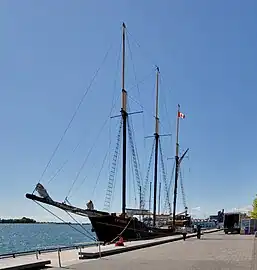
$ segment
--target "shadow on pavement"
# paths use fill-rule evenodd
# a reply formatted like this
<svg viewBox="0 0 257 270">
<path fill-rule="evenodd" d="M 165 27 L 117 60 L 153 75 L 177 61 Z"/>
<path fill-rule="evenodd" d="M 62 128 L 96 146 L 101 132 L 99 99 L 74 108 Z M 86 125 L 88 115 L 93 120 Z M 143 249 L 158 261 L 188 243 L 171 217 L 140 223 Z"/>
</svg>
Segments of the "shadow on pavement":
<svg viewBox="0 0 257 270">
<path fill-rule="evenodd" d="M 242 241 L 242 239 L 243 238 L 232 238 L 234 237 L 228 238 L 230 237 L 226 238 L 220 238 L 210 237 L 206 238 L 204 237 L 199 240 L 206 240 L 204 241 L 212 240 L 216 240 L 225 241 L 229 240 L 238 241 Z M 243 239 L 245 241 L 251 241 L 254 239 L 252 238 L 244 239 L 246 238 Z"/>
</svg>

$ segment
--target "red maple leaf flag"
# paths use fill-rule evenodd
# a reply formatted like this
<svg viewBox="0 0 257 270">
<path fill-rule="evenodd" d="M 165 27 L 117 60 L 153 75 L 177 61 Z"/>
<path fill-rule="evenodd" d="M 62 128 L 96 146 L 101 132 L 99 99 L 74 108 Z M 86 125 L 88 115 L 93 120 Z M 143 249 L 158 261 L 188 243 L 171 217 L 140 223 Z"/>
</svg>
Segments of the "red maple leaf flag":
<svg viewBox="0 0 257 270">
<path fill-rule="evenodd" d="M 178 117 L 184 119 L 185 118 L 185 114 L 184 114 L 180 112 L 178 112 Z"/>
</svg>

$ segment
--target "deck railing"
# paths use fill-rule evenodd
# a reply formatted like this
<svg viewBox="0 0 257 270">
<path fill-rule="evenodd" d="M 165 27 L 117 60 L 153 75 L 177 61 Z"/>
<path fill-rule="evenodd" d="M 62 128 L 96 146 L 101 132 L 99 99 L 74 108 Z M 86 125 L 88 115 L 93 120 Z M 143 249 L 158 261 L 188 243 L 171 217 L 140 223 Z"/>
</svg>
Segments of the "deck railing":
<svg viewBox="0 0 257 270">
<path fill-rule="evenodd" d="M 61 251 L 67 250 L 71 250 L 78 249 L 81 253 L 81 249 L 92 246 L 98 246 L 99 254 L 100 258 L 101 256 L 101 244 L 103 244 L 103 242 L 84 242 L 86 243 L 82 243 L 68 246 L 62 246 L 47 248 L 30 250 L 28 251 L 16 252 L 6 253 L 0 254 L 0 260 L 3 259 L 10 258 L 14 258 L 22 256 L 31 255 L 35 255 L 37 260 L 38 258 L 39 260 L 39 255 L 45 253 L 54 252 L 56 251 L 58 255 L 59 268 L 60 266 L 61 268 L 61 254 L 60 256 Z"/>
</svg>

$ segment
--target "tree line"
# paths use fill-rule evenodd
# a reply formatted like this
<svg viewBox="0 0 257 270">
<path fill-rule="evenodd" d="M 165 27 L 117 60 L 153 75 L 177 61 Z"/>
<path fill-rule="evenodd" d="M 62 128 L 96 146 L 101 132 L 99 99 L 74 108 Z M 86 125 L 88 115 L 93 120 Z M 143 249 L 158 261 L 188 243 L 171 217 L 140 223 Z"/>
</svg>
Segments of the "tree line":
<svg viewBox="0 0 257 270">
<path fill-rule="evenodd" d="M 20 219 L 0 219 L 0 223 L 36 223 L 36 220 L 30 218 L 24 217 Z"/>
</svg>

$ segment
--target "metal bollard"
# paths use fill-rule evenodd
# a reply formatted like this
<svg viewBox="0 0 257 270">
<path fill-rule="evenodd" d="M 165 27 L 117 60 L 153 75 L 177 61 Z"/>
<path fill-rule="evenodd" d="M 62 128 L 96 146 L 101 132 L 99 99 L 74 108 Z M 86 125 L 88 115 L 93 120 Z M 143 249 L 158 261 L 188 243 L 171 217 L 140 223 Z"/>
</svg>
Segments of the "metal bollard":
<svg viewBox="0 0 257 270">
<path fill-rule="evenodd" d="M 58 253 L 58 257 L 59 265 L 60 269 L 62 267 L 61 264 L 61 260 L 60 253 L 61 251 L 59 247 L 57 251 Z"/>
<path fill-rule="evenodd" d="M 99 258 L 101 258 L 101 248 L 100 243 L 98 243 L 99 253 Z"/>
</svg>

